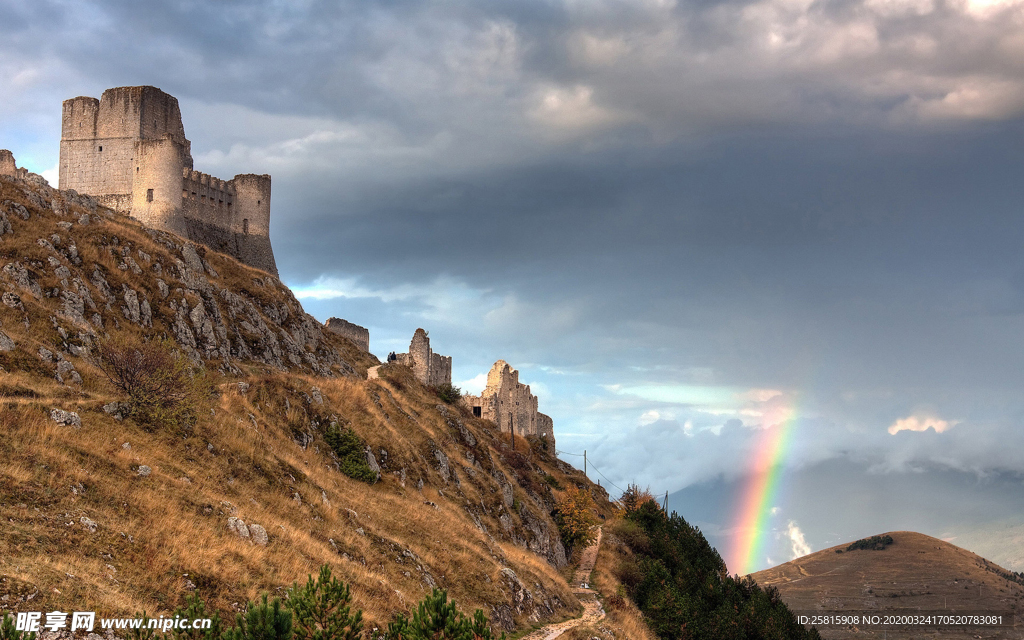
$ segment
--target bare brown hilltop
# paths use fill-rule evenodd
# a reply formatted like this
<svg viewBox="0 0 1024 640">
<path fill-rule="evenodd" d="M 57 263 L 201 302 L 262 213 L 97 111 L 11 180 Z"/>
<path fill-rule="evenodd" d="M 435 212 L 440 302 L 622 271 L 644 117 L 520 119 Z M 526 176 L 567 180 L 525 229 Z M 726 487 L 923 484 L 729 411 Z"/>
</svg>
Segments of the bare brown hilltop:
<svg viewBox="0 0 1024 640">
<path fill-rule="evenodd" d="M 985 629 L 973 628 L 968 631 L 950 628 L 941 631 L 931 627 L 885 631 L 867 626 L 840 628 L 817 627 L 824 638 L 921 638 L 936 637 L 1022 638 L 1024 634 L 1019 612 L 1024 610 L 1024 586 L 1015 581 L 1012 573 L 976 554 L 939 539 L 915 532 L 896 531 L 878 536 L 890 536 L 893 542 L 879 549 L 872 548 L 848 550 L 849 544 L 838 545 L 753 574 L 758 584 L 778 588 L 784 601 L 795 612 L 841 613 L 845 611 L 875 611 L 912 610 L 958 612 L 1017 612 L 1017 628 Z"/>
<path fill-rule="evenodd" d="M 600 519 L 615 514 L 606 492 L 556 456 L 544 438 L 510 438 L 467 409 L 445 403 L 407 367 L 385 363 L 311 318 L 277 277 L 166 232 L 150 229 L 72 191 L 58 191 L 31 174 L 0 179 L 0 609 L 17 611 L 94 610 L 100 615 L 168 614 L 196 590 L 216 609 L 228 615 L 264 592 L 276 594 L 327 564 L 352 587 L 355 606 L 365 612 L 369 628 L 413 607 L 433 586 L 443 587 L 465 612 L 481 607 L 498 630 L 523 629 L 577 615 L 582 609 L 569 583 L 573 569 L 551 515 L 566 489 L 576 484 L 592 493 Z M 120 414 L 122 396 L 99 367 L 101 346 L 120 339 L 165 343 L 204 369 L 214 392 L 185 428 L 157 429 Z M 376 482 L 350 478 L 328 435 L 334 429 L 356 434 Z M 621 628 L 615 613 L 586 637 L 643 637 L 636 615 Z M 599 578 L 612 595 L 619 586 L 599 561 Z M 367 368 L 380 366 L 376 380 L 366 380 Z"/>
</svg>

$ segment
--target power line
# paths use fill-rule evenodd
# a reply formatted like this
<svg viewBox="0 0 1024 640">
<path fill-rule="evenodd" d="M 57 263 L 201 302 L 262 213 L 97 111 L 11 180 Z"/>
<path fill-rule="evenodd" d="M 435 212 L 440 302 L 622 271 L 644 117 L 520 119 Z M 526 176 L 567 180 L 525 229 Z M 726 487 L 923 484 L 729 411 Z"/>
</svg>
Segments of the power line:
<svg viewBox="0 0 1024 640">
<path fill-rule="evenodd" d="M 591 461 L 588 465 L 592 468 L 613 487 L 624 493 L 626 492 L 622 488 L 615 484 L 598 468 Z M 585 457 L 585 454 L 579 454 L 556 450 L 556 454 L 571 455 L 581 457 Z M 666 506 L 667 504 L 667 500 L 668 492 L 666 492 Z"/>
</svg>

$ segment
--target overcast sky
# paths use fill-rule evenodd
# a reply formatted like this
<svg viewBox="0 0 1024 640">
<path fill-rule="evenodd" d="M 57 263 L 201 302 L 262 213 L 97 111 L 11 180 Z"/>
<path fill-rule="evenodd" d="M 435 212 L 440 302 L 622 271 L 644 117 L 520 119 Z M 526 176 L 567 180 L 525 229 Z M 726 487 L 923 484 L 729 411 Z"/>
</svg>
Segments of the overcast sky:
<svg viewBox="0 0 1024 640">
<path fill-rule="evenodd" d="M 589 454 L 592 478 L 621 487 L 632 481 L 672 495 L 671 507 L 702 526 L 733 568 L 737 502 L 765 430 L 791 417 L 791 440 L 780 459 L 785 471 L 760 568 L 846 540 L 890 530 L 916 528 L 1024 570 L 1024 394 L 1024 216 L 1024 2 L 1020 0 L 706 0 L 425 2 L 242 1 L 0 0 L 0 147 L 11 148 L 20 163 L 55 180 L 62 100 L 122 85 L 153 84 L 179 98 L 197 169 L 225 178 L 244 172 L 273 174 L 272 238 L 282 278 L 320 321 L 334 314 L 370 328 L 372 352 L 403 351 L 417 326 L 429 330 L 434 350 L 452 355 L 455 383 L 475 392 L 498 357 L 518 368 L 554 421 L 559 450 Z"/>
</svg>

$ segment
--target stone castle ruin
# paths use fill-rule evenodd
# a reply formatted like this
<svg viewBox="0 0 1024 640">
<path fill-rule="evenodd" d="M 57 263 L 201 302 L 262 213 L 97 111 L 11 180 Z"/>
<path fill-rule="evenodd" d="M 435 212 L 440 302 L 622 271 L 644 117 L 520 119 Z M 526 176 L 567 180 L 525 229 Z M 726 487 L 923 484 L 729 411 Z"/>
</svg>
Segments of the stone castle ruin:
<svg viewBox="0 0 1024 640">
<path fill-rule="evenodd" d="M 4 176 L 8 176 L 20 179 L 26 179 L 29 173 L 27 169 L 17 167 L 13 153 L 5 149 L 0 149 L 0 175 Z"/>
<path fill-rule="evenodd" d="M 168 231 L 232 256 L 244 263 L 278 275 L 269 236 L 271 185 L 270 175 L 241 174 L 227 181 L 194 170 L 189 140 L 185 136 L 177 99 L 153 86 L 108 88 L 100 98 L 78 97 L 64 101 L 59 166 L 59 185 L 94 197 L 102 205 L 139 220 L 147 226 Z"/>
<path fill-rule="evenodd" d="M 408 353 L 397 354 L 393 352 L 388 355 L 387 361 L 411 367 L 416 378 L 425 385 L 432 386 L 437 386 L 451 383 L 451 370 L 452 360 L 451 356 L 443 356 L 432 351 L 427 333 L 423 328 L 418 328 L 413 336 Z"/>
<path fill-rule="evenodd" d="M 519 372 L 502 360 L 498 360 L 488 373 L 486 387 L 480 396 L 464 395 L 462 400 L 473 412 L 475 416 L 493 421 L 502 432 L 511 432 L 521 436 L 534 436 L 545 437 L 554 446 L 553 422 L 550 417 L 538 411 L 538 398 L 531 393 L 530 387 L 519 382 Z"/>
<path fill-rule="evenodd" d="M 327 329 L 348 339 L 351 341 L 364 352 L 369 352 L 369 331 L 365 328 L 337 317 L 332 317 L 327 320 L 325 326 Z"/>
</svg>

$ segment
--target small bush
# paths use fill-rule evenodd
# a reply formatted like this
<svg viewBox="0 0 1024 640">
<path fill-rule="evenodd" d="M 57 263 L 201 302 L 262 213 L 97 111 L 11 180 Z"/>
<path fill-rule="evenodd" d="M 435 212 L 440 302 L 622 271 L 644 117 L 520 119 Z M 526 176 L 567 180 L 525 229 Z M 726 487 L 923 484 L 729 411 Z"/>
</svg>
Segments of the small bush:
<svg viewBox="0 0 1024 640">
<path fill-rule="evenodd" d="M 864 550 L 883 550 L 894 542 L 893 538 L 888 535 L 883 536 L 873 536 L 869 538 L 861 539 L 856 541 L 847 547 L 845 551 Z"/>
<path fill-rule="evenodd" d="M 619 501 L 622 505 L 627 515 L 637 511 L 645 502 L 651 501 L 658 502 L 651 492 L 649 487 L 641 490 L 636 484 L 629 484 L 626 491 L 624 492 Z"/>
<path fill-rule="evenodd" d="M 1 614 L 3 616 L 2 623 L 0 623 L 0 640 L 35 640 L 37 634 L 33 632 L 17 631 L 15 623 L 15 614 L 10 612 L 5 612 Z"/>
<path fill-rule="evenodd" d="M 351 596 L 348 585 L 332 576 L 330 567 L 326 564 L 321 567 L 319 576 L 316 582 L 310 575 L 306 584 L 302 586 L 295 584 L 288 592 L 287 606 L 291 609 L 294 618 L 293 622 L 294 640 L 360 640 L 362 628 L 362 610 L 351 611 Z"/>
<path fill-rule="evenodd" d="M 419 604 L 411 619 L 401 614 L 397 615 L 385 632 L 372 635 L 370 640 L 494 640 L 495 636 L 491 632 L 488 619 L 481 610 L 477 609 L 472 618 L 468 618 L 456 609 L 455 602 L 448 602 L 446 591 L 435 588 L 432 593 L 426 596 Z M 505 634 L 499 637 L 504 640 Z"/>
<path fill-rule="evenodd" d="M 641 526 L 637 523 L 631 520 L 622 519 L 614 521 L 608 531 L 621 540 L 632 550 L 639 553 L 650 553 L 650 541 L 647 535 Z"/>
<path fill-rule="evenodd" d="M 550 486 L 555 489 L 559 490 L 563 490 L 564 488 L 553 475 L 545 474 L 544 477 L 544 481 Z"/>
<path fill-rule="evenodd" d="M 594 528 L 597 522 L 592 512 L 594 504 L 589 492 L 572 485 L 558 504 L 556 518 L 563 544 L 570 553 L 578 546 L 585 547 L 596 539 Z"/>
<path fill-rule="evenodd" d="M 211 394 L 211 386 L 202 368 L 194 366 L 190 360 L 174 350 L 169 341 L 161 340 L 143 341 L 137 338 L 122 335 L 101 344 L 98 349 L 99 365 L 109 381 L 126 397 L 120 410 L 123 415 L 151 428 L 191 428 L 195 423 L 199 408 Z"/>
<path fill-rule="evenodd" d="M 352 478 L 372 484 L 376 482 L 378 476 L 369 466 L 366 459 L 366 445 L 353 430 L 339 426 L 335 421 L 328 426 L 325 436 L 325 440 L 338 457 L 341 472 Z"/>
<path fill-rule="evenodd" d="M 454 404 L 460 401 L 462 396 L 462 392 L 460 388 L 454 385 L 449 382 L 433 387 L 433 390 L 441 400 L 448 404 Z"/>
<path fill-rule="evenodd" d="M 282 609 L 281 601 L 277 598 L 268 603 L 268 596 L 264 594 L 261 601 L 254 603 L 250 602 L 245 614 L 236 614 L 236 626 L 223 634 L 223 640 L 291 640 L 293 633 L 291 612 Z"/>
<path fill-rule="evenodd" d="M 212 627 L 208 629 L 172 629 L 170 633 L 173 640 L 221 640 L 224 629 L 218 613 L 208 611 L 205 602 L 196 592 L 186 598 L 185 607 L 176 609 L 172 616 L 193 620 L 210 618 Z"/>
</svg>

